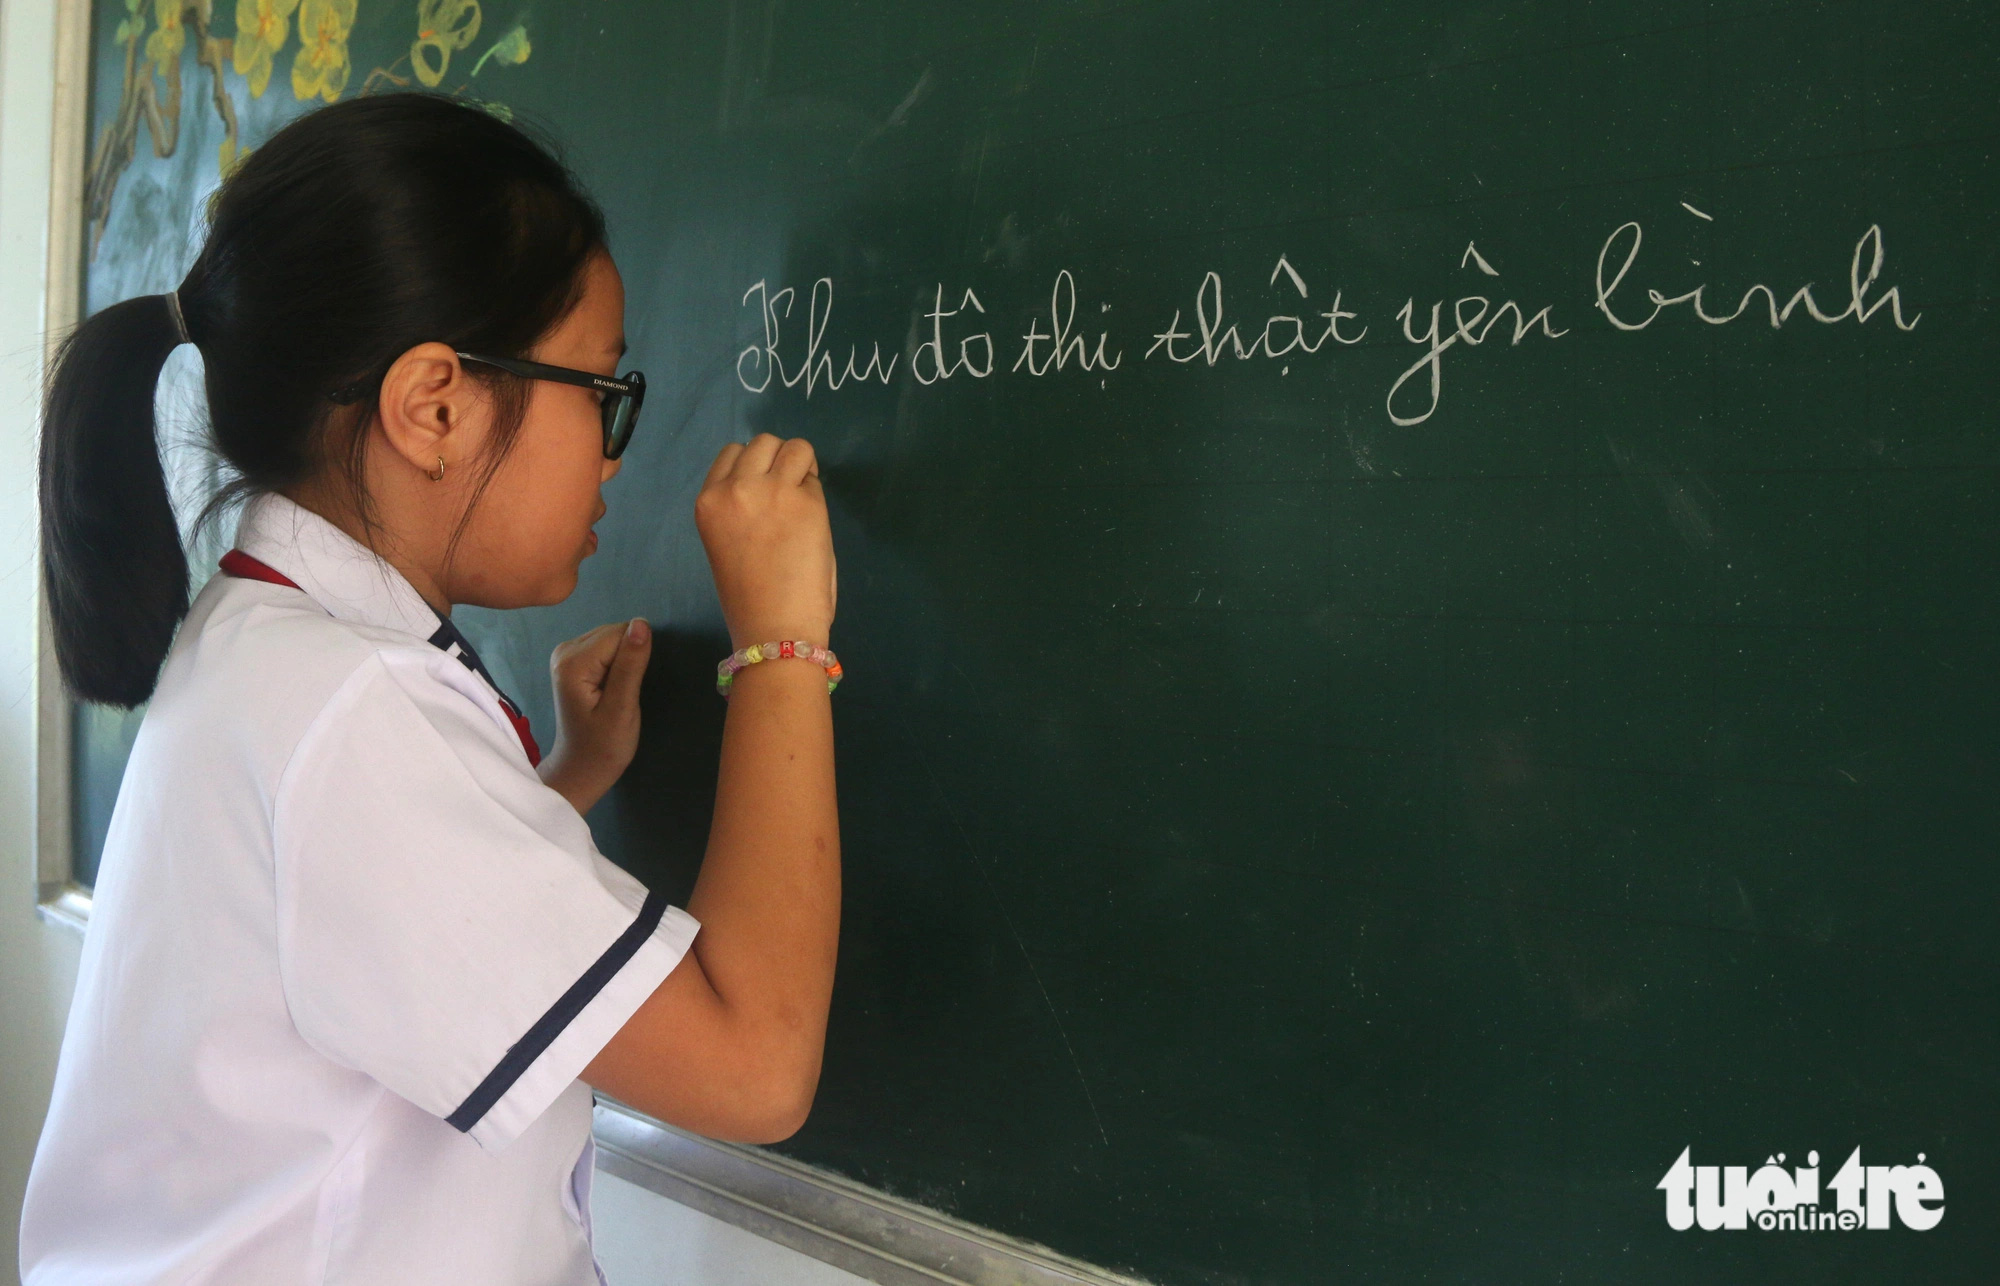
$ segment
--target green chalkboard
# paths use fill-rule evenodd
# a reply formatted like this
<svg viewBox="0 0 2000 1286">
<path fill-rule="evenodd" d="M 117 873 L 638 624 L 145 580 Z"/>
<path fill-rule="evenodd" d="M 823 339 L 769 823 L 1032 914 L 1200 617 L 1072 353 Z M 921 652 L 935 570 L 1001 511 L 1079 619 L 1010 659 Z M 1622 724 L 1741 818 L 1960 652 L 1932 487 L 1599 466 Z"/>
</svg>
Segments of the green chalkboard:
<svg viewBox="0 0 2000 1286">
<path fill-rule="evenodd" d="M 721 707 L 708 686 L 723 640 L 690 503 L 714 450 L 757 429 L 812 438 L 824 463 L 841 566 L 837 722 L 847 886 L 840 969 L 821 1091 L 810 1123 L 778 1150 L 980 1223 L 1166 1283 L 1964 1282 L 1995 1261 L 2000 1067 L 2000 564 L 1996 214 L 2000 30 L 1988 6 L 1956 1 L 1359 3 L 617 2 L 508 10 L 493 4 L 441 83 L 553 125 L 609 211 L 634 355 L 654 390 L 577 595 L 544 612 L 461 614 L 486 657 L 545 729 L 547 649 L 596 623 L 644 611 L 662 632 L 639 762 L 591 820 L 604 850 L 650 881 L 684 893 L 703 849 Z M 180 151 L 123 170 L 88 277 L 92 306 L 177 280 L 223 136 L 190 51 Z M 1889 1228 L 1673 1229 L 1676 1165 L 1743 1167 L 1768 1207 L 1777 1154 L 1793 1189 L 1816 1154 L 1820 1211 L 1833 1216 L 1856 1148 Z M 360 0 L 347 94 L 407 76 L 416 5 Z M 228 70 L 246 147 L 299 109 L 283 49 L 265 96 Z M 97 131 L 117 113 L 125 63 L 112 4 L 96 20 Z M 93 759 L 85 809 L 116 776 Z"/>
</svg>

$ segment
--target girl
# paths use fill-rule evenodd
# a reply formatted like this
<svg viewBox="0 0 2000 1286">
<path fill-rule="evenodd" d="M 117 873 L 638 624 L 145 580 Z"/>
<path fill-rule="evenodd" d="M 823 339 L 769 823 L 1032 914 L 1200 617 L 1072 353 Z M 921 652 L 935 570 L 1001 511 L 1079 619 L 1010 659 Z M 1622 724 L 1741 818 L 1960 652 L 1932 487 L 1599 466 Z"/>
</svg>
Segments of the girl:
<svg viewBox="0 0 2000 1286">
<path fill-rule="evenodd" d="M 775 1142 L 800 1127 L 817 1084 L 835 955 L 840 882 L 829 704 L 835 560 L 813 450 L 766 435 L 722 449 L 695 510 L 736 654 L 710 847 L 686 909 L 668 906 L 598 854 L 582 817 L 633 757 L 650 636 L 643 618 L 600 628 L 555 650 L 558 731 L 548 756 L 450 620 L 454 603 L 512 607 L 561 602 L 573 589 L 643 392 L 642 376 L 613 377 L 623 351 L 623 292 L 598 209 L 545 147 L 479 109 L 415 93 L 355 99 L 300 117 L 252 154 L 217 193 L 205 246 L 177 292 L 128 300 L 89 318 L 61 347 L 43 412 L 43 567 L 61 671 L 77 697 L 128 706 L 150 698 L 110 823 L 77 990 L 23 1210 L 22 1271 L 28 1283 L 590 1283 L 591 1086 L 672 1123 L 724 1139 Z M 239 476 L 210 507 L 243 500 L 235 547 L 195 597 L 154 441 L 157 372 L 180 341 L 201 350 L 214 443 Z"/>
</svg>

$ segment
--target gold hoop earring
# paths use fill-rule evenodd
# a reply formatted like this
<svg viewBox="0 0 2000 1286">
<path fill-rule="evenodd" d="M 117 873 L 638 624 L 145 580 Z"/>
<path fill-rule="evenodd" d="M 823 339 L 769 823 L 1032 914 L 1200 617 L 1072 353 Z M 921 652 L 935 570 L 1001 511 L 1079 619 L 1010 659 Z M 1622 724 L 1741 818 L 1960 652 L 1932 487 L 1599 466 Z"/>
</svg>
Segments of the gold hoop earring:
<svg viewBox="0 0 2000 1286">
<path fill-rule="evenodd" d="M 445 472 L 445 463 L 444 458 L 440 455 L 438 459 L 437 471 L 428 475 L 433 481 L 438 481 L 443 479 Z"/>
</svg>

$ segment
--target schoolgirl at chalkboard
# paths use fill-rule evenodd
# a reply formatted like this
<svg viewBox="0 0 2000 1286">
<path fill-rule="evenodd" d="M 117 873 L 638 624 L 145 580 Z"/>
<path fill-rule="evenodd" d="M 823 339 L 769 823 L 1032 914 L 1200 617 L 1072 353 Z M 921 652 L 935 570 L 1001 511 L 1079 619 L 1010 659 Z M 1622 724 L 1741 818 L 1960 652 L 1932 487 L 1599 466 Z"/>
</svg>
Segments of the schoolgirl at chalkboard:
<svg viewBox="0 0 2000 1286">
<path fill-rule="evenodd" d="M 356 98 L 303 116 L 256 149 L 219 189 L 203 249 L 177 290 L 106 307 L 64 340 L 45 401 L 41 483 L 44 574 L 62 675 L 79 699 L 147 707 L 109 826 L 79 980 L 21 1220 L 21 1268 L 27 1283 L 596 1283 L 589 1223 L 591 1087 L 716 1138 L 773 1142 L 799 1128 L 817 1084 L 836 947 L 839 865 L 830 714 L 835 565 L 815 457 L 808 443 L 762 435 L 717 456 L 694 508 L 736 654 L 723 665 L 729 702 L 711 844 L 687 908 L 670 906 L 598 855 L 582 817 L 633 757 L 650 636 L 643 618 L 607 625 L 559 647 L 551 663 L 560 719 L 548 753 L 450 620 L 455 603 L 510 608 L 559 602 L 573 590 L 643 398 L 643 376 L 614 374 L 625 347 L 622 288 L 600 211 L 546 145 L 483 111 L 435 95 Z M 179 343 L 199 348 L 214 446 L 236 475 L 213 507 L 241 502 L 234 547 L 218 567 L 188 567 L 154 439 L 154 383 Z"/>
</svg>

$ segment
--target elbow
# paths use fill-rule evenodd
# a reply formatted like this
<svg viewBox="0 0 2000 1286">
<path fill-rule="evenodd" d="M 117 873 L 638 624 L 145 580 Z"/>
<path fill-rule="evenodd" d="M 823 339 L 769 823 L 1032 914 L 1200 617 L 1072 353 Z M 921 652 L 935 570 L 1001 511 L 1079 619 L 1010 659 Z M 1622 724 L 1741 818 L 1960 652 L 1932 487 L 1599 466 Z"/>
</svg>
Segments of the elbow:
<svg viewBox="0 0 2000 1286">
<path fill-rule="evenodd" d="M 803 1015 L 779 1009 L 765 1012 L 737 1013 L 730 1074 L 725 1085 L 716 1086 L 732 1104 L 729 1139 L 759 1145 L 781 1142 L 797 1133 L 807 1120 L 816 1096 L 824 1055 L 825 1009 Z"/>
<path fill-rule="evenodd" d="M 762 1146 L 780 1143 L 792 1137 L 804 1125 L 805 1113 L 798 1113 L 773 1118 L 760 1128 L 747 1131 L 736 1141 Z"/>
<path fill-rule="evenodd" d="M 743 1142 L 765 1145 L 784 1141 L 798 1132 L 807 1120 L 816 1095 L 818 1069 L 816 1060 L 810 1074 L 776 1080 L 761 1097 L 760 1109 L 745 1126 Z"/>
</svg>

